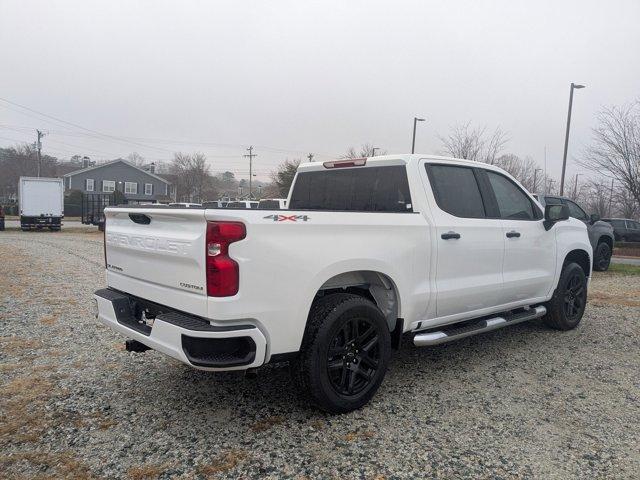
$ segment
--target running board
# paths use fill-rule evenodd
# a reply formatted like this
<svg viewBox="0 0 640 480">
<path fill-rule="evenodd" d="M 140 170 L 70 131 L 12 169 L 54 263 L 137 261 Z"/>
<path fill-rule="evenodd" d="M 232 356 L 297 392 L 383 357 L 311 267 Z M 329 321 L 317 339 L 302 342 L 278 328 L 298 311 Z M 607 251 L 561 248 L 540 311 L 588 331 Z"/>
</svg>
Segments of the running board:
<svg viewBox="0 0 640 480">
<path fill-rule="evenodd" d="M 416 346 L 431 346 L 453 341 L 470 336 L 498 329 L 507 326 L 542 317 L 546 312 L 545 306 L 538 306 L 534 308 L 513 314 L 485 319 L 458 327 L 453 325 L 438 331 L 432 331 L 425 333 L 417 333 L 414 337 L 413 341 Z"/>
</svg>

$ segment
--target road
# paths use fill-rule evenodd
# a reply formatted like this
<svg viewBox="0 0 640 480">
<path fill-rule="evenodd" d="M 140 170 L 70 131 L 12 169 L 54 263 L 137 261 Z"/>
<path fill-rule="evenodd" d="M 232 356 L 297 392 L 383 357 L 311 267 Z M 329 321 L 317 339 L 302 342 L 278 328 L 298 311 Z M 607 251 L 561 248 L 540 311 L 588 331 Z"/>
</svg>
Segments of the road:
<svg viewBox="0 0 640 480">
<path fill-rule="evenodd" d="M 640 266 L 640 258 L 623 257 L 619 257 L 613 256 L 611 260 L 612 263 L 623 264 L 631 265 Z"/>
</svg>

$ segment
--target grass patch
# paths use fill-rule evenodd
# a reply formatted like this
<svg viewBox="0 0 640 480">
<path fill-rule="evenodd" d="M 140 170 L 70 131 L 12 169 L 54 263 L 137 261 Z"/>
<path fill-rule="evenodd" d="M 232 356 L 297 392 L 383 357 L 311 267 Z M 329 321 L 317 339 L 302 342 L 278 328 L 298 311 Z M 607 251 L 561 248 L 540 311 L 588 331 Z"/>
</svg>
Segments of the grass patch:
<svg viewBox="0 0 640 480">
<path fill-rule="evenodd" d="M 3 478 L 15 478 L 48 479 L 95 479 L 88 466 L 75 457 L 72 452 L 52 453 L 37 451 L 26 451 L 28 452 L 10 453 L 0 453 L 0 469 L 3 473 Z M 45 471 L 40 475 L 26 477 L 21 473 L 27 465 Z"/>
<path fill-rule="evenodd" d="M 640 266 L 630 265 L 626 264 L 612 263 L 608 270 L 609 273 L 621 275 L 640 275 Z"/>
<path fill-rule="evenodd" d="M 263 432 L 283 423 L 284 423 L 284 418 L 280 416 L 270 416 L 272 417 L 267 417 L 256 422 L 250 429 L 254 432 Z"/>
<path fill-rule="evenodd" d="M 155 464 L 148 464 L 129 468 L 127 472 L 128 477 L 133 480 L 151 480 L 156 479 L 162 475 L 170 466 L 168 463 L 159 465 Z"/>
<path fill-rule="evenodd" d="M 214 477 L 233 469 L 246 459 L 248 455 L 245 452 L 237 450 L 232 450 L 222 455 L 207 465 L 202 465 L 197 468 L 197 473 L 206 478 Z"/>
</svg>

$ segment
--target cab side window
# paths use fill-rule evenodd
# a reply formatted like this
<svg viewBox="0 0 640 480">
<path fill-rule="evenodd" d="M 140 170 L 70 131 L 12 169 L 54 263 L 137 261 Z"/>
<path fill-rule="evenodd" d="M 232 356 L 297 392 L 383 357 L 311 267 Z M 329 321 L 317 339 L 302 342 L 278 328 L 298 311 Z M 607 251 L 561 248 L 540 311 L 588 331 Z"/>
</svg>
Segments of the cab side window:
<svg viewBox="0 0 640 480">
<path fill-rule="evenodd" d="M 535 210 L 532 202 L 528 196 L 514 183 L 506 177 L 500 174 L 486 170 L 485 172 L 494 193 L 501 218 L 515 220 L 534 220 L 538 218 L 537 209 Z"/>
<path fill-rule="evenodd" d="M 569 200 L 565 200 L 566 203 L 569 209 L 569 213 L 571 217 L 584 221 L 587 220 L 587 216 L 585 212 L 578 205 L 573 202 Z"/>
<path fill-rule="evenodd" d="M 472 168 L 460 166 L 438 165 L 427 165 L 427 172 L 438 207 L 442 210 L 457 217 L 468 218 L 485 218 L 486 214 L 479 186 Z"/>
</svg>

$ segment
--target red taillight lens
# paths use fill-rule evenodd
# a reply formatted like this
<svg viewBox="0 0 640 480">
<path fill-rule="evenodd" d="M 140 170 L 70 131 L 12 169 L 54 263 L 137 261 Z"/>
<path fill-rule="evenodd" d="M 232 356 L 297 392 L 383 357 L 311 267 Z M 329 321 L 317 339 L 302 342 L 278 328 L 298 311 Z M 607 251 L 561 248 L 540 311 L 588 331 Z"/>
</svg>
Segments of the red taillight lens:
<svg viewBox="0 0 640 480">
<path fill-rule="evenodd" d="M 237 295 L 239 287 L 239 266 L 237 262 L 228 256 L 228 248 L 231 243 L 244 239 L 246 235 L 246 230 L 244 224 L 239 222 L 207 222 L 206 247 L 206 264 L 207 290 L 208 296 L 221 297 Z"/>
</svg>

